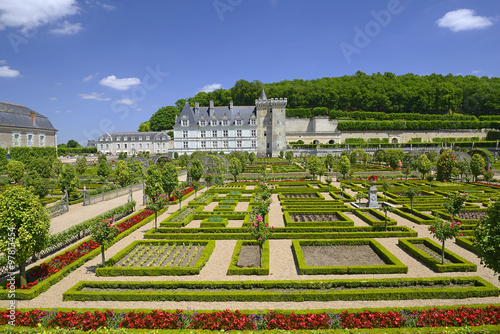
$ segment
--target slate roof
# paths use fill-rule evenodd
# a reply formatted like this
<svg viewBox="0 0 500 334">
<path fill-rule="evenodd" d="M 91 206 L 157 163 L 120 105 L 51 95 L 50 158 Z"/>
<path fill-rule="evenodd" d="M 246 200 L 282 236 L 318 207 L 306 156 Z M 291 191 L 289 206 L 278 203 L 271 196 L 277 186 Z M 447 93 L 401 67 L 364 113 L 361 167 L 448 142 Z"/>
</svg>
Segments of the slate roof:
<svg viewBox="0 0 500 334">
<path fill-rule="evenodd" d="M 250 124 L 250 119 L 256 119 L 256 106 L 235 106 L 231 109 L 225 106 L 221 107 L 215 107 L 211 109 L 208 107 L 200 107 L 197 112 L 186 102 L 180 114 L 177 118 L 174 127 L 181 126 L 181 120 L 189 120 L 189 127 L 198 126 L 199 124 L 199 120 L 207 120 L 207 126 L 210 126 L 210 120 L 215 119 L 219 121 L 224 120 L 228 120 L 230 126 L 234 126 L 236 120 L 242 120 L 242 125 L 245 126 Z"/>
<path fill-rule="evenodd" d="M 31 112 L 34 112 L 33 110 L 22 105 L 13 104 L 4 102 L 0 102 L 0 126 L 20 128 L 24 128 L 32 130 L 48 130 L 57 131 L 53 126 L 47 117 L 35 111 L 35 123 L 34 125 L 31 118 Z"/>
<path fill-rule="evenodd" d="M 117 141 L 115 138 L 120 137 L 120 142 L 125 140 L 122 139 L 127 136 L 127 141 L 139 141 L 138 136 L 144 138 L 140 141 L 144 141 L 146 136 L 152 137 L 149 140 L 156 141 L 162 141 L 161 137 L 165 137 L 167 141 L 171 139 L 169 135 L 164 131 L 155 132 L 157 131 L 152 131 L 150 132 L 111 132 L 104 134 L 99 137 L 98 142 L 104 141 L 104 138 L 108 137 L 112 141 Z M 131 137 L 135 137 L 135 140 L 131 140 Z"/>
</svg>

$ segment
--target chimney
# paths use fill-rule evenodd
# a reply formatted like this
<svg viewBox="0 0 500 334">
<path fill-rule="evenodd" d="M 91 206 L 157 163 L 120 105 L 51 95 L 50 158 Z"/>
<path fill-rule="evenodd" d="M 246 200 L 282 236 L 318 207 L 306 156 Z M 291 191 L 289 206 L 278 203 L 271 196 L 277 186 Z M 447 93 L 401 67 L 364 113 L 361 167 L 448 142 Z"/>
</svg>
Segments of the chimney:
<svg viewBox="0 0 500 334">
<path fill-rule="evenodd" d="M 194 109 L 195 113 L 199 111 L 199 102 L 195 102 L 195 108 Z"/>
<path fill-rule="evenodd" d="M 212 100 L 210 100 L 210 109 L 214 109 L 214 101 Z"/>
<path fill-rule="evenodd" d="M 36 115 L 34 111 L 32 111 L 31 110 L 30 115 L 33 125 L 36 125 L 35 115 Z"/>
<path fill-rule="evenodd" d="M 229 107 L 232 112 L 233 108 L 233 102 L 231 99 L 230 104 L 230 106 Z"/>
</svg>

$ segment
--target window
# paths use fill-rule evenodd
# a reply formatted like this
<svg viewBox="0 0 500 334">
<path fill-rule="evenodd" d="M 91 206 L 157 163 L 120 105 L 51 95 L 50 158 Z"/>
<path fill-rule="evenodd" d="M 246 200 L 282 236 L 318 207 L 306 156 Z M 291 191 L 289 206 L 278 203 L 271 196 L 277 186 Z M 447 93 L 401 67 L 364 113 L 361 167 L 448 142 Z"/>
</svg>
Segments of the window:
<svg viewBox="0 0 500 334">
<path fill-rule="evenodd" d="M 103 149 L 104 147 L 104 145 L 102 144 L 100 144 L 100 149 Z"/>
<path fill-rule="evenodd" d="M 45 145 L 45 136 L 43 135 L 39 135 L 39 145 L 40 147 L 44 147 Z"/>
<path fill-rule="evenodd" d="M 222 123 L 223 126 L 228 126 L 228 122 L 229 124 L 228 120 L 223 120 Z"/>
<path fill-rule="evenodd" d="M 134 141 L 135 141 L 136 138 L 135 137 L 131 137 L 131 140 Z"/>
<path fill-rule="evenodd" d="M 205 141 L 201 141 L 201 148 L 206 148 L 206 142 Z"/>
<path fill-rule="evenodd" d="M 213 130 L 212 133 L 212 137 L 217 137 L 217 130 Z"/>
<path fill-rule="evenodd" d="M 148 136 L 146 136 L 146 140 L 150 140 L 150 137 Z"/>
<path fill-rule="evenodd" d="M 146 148 L 149 148 L 150 146 L 150 144 L 148 143 L 146 143 Z"/>
<path fill-rule="evenodd" d="M 237 130 L 237 137 L 241 137 L 242 135 L 242 130 Z"/>
<path fill-rule="evenodd" d="M 187 120 L 182 120 L 181 122 L 181 126 L 184 127 L 190 126 L 189 125 L 189 121 Z"/>
<path fill-rule="evenodd" d="M 135 144 L 131 144 L 131 148 L 135 148 Z"/>
<path fill-rule="evenodd" d="M 212 126 L 217 126 L 218 122 L 216 120 L 212 120 L 211 123 Z"/>
<path fill-rule="evenodd" d="M 120 148 L 120 144 L 118 144 L 116 146 L 118 150 Z"/>
<path fill-rule="evenodd" d="M 257 120 L 254 119 L 250 120 L 250 125 L 256 126 L 254 125 L 256 125 L 256 121 Z"/>
<path fill-rule="evenodd" d="M 139 143 L 139 148 L 143 149 L 142 148 L 142 143 Z"/>
<path fill-rule="evenodd" d="M 252 137 L 256 137 L 256 130 L 251 130 L 251 135 Z"/>
<path fill-rule="evenodd" d="M 20 135 L 21 134 L 17 133 L 13 135 L 14 146 L 20 146 Z"/>
<path fill-rule="evenodd" d="M 124 148 L 127 148 L 127 144 L 124 144 Z"/>
<path fill-rule="evenodd" d="M 267 148 L 271 147 L 270 146 L 270 143 L 267 143 Z"/>
<path fill-rule="evenodd" d="M 242 146 L 242 141 L 240 140 L 238 141 L 237 142 L 237 148 L 241 148 Z"/>
<path fill-rule="evenodd" d="M 223 137 L 228 137 L 228 130 L 223 130 Z"/>
<path fill-rule="evenodd" d="M 138 137 L 138 140 L 141 141 L 142 141 L 142 137 Z"/>
<path fill-rule="evenodd" d="M 32 134 L 28 134 L 27 137 L 27 145 L 29 146 L 33 146 L 33 136 Z"/>
<path fill-rule="evenodd" d="M 163 143 L 163 148 L 167 147 L 166 146 L 166 143 Z"/>
<path fill-rule="evenodd" d="M 128 137 L 124 137 L 123 140 L 126 141 L 128 140 Z"/>
<path fill-rule="evenodd" d="M 156 151 L 157 154 L 161 152 L 160 151 L 158 148 Z"/>
<path fill-rule="evenodd" d="M 188 143 L 189 142 L 185 141 L 183 143 L 183 148 L 186 149 L 188 148 Z"/>
<path fill-rule="evenodd" d="M 212 146 L 213 148 L 217 148 L 217 143 L 215 140 L 213 143 L 212 141 Z"/>
<path fill-rule="evenodd" d="M 183 130 L 182 132 L 183 138 L 187 138 L 188 136 L 188 131 L 187 130 Z"/>
<path fill-rule="evenodd" d="M 267 131 L 264 131 L 264 136 L 268 135 L 267 134 Z"/>
<path fill-rule="evenodd" d="M 156 146 L 157 148 L 160 147 L 160 143 L 156 143 Z"/>
<path fill-rule="evenodd" d="M 236 122 L 235 122 L 237 126 L 241 126 L 242 125 L 242 121 L 240 120 L 236 120 Z"/>
<path fill-rule="evenodd" d="M 229 142 L 228 141 L 224 141 L 224 148 L 228 148 L 229 146 Z"/>
<path fill-rule="evenodd" d="M 256 148 L 257 147 L 256 142 L 254 139 L 252 142 L 252 148 Z"/>
<path fill-rule="evenodd" d="M 201 126 L 206 126 L 206 121 L 204 120 L 202 121 L 200 121 L 199 124 Z"/>
<path fill-rule="evenodd" d="M 205 130 L 201 130 L 200 133 L 200 137 L 202 138 L 206 137 L 206 131 Z"/>
<path fill-rule="evenodd" d="M 109 149 L 109 144 L 106 144 L 106 149 Z"/>
</svg>

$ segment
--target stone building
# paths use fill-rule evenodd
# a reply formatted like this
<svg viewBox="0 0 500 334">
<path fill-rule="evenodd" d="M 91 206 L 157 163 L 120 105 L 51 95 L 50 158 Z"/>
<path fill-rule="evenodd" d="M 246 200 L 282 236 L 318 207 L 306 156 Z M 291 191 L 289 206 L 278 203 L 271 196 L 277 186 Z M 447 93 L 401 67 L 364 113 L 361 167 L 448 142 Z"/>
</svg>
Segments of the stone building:
<svg viewBox="0 0 500 334">
<path fill-rule="evenodd" d="M 286 149 L 286 122 L 285 111 L 287 99 L 267 99 L 264 89 L 260 98 L 255 100 L 256 106 L 234 106 L 231 100 L 229 107 L 214 107 L 214 103 L 210 100 L 210 107 L 200 107 L 197 101 L 193 109 L 187 102 L 184 106 L 174 125 L 174 143 L 173 148 L 174 152 L 191 154 L 196 151 L 205 151 L 229 153 L 235 151 L 243 151 L 254 152 L 258 157 L 269 156 L 277 156 L 279 152 Z"/>
<path fill-rule="evenodd" d="M 4 148 L 21 146 L 28 147 L 57 147 L 57 131 L 53 126 L 47 117 L 24 106 L 5 102 L 0 102 L 0 147 Z"/>
<path fill-rule="evenodd" d="M 132 155 L 147 152 L 151 154 L 165 154 L 169 153 L 170 137 L 164 130 L 159 132 L 116 132 L 103 134 L 98 138 L 96 146 L 98 152 L 111 155 L 117 155 L 121 153 L 127 153 L 127 155 Z"/>
</svg>

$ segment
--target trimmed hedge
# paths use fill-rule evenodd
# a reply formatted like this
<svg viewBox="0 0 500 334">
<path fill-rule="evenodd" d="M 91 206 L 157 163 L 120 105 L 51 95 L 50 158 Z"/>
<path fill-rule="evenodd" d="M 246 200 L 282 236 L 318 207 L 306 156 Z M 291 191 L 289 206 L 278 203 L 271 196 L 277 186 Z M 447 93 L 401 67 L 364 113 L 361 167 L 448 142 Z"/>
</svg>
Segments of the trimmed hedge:
<svg viewBox="0 0 500 334">
<path fill-rule="evenodd" d="M 148 240 L 137 240 L 122 250 L 106 262 L 106 267 L 100 267 L 96 268 L 96 276 L 150 276 L 173 275 L 177 276 L 182 275 L 195 275 L 199 273 L 210 257 L 215 247 L 215 241 L 170 241 Z M 113 267 L 117 262 L 129 254 L 133 249 L 141 244 L 148 245 L 152 245 L 179 244 L 184 242 L 205 246 L 203 251 L 195 264 L 190 267 Z"/>
<path fill-rule="evenodd" d="M 455 242 L 456 240 L 456 244 L 476 254 L 478 254 L 478 251 L 474 245 L 475 237 L 471 236 L 466 236 L 468 237 L 456 237 Z"/>
<path fill-rule="evenodd" d="M 321 209 L 322 210 L 314 210 L 308 211 L 304 210 L 298 211 L 284 211 L 284 218 L 286 227 L 290 227 L 323 226 L 354 226 L 354 221 L 339 211 L 334 211 L 326 209 L 325 210 Z M 338 216 L 341 219 L 333 221 L 320 221 L 298 222 L 292 222 L 290 215 L 300 215 L 326 215 L 330 214 Z"/>
<path fill-rule="evenodd" d="M 436 218 L 432 216 L 416 210 L 414 205 L 414 209 L 412 212 L 410 208 L 405 207 L 398 209 L 394 209 L 394 213 L 408 220 L 421 225 L 430 225 L 434 223 L 435 219 Z"/>
<path fill-rule="evenodd" d="M 312 240 L 293 240 L 292 246 L 299 268 L 300 274 L 305 275 L 314 275 L 323 274 L 327 275 L 334 274 L 379 274 L 402 273 L 408 273 L 408 267 L 404 264 L 379 243 L 372 239 L 340 239 L 336 240 L 326 240 L 322 241 Z M 350 266 L 310 266 L 306 263 L 302 248 L 302 246 L 332 246 L 334 245 L 350 245 L 354 246 L 363 245 L 369 245 L 374 252 L 387 264 L 384 265 Z"/>
<path fill-rule="evenodd" d="M 203 219 L 200 224 L 200 228 L 209 228 L 226 227 L 228 224 L 228 218 L 216 217 L 212 217 Z"/>
<path fill-rule="evenodd" d="M 292 301 L 296 302 L 309 301 L 360 300 L 398 300 L 421 299 L 457 299 L 479 297 L 500 296 L 500 289 L 480 277 L 468 277 L 410 278 L 363 279 L 341 280 L 249 281 L 187 281 L 139 282 L 129 281 L 125 282 L 115 281 L 82 281 L 78 283 L 63 294 L 63 300 L 88 301 L 203 301 L 209 302 L 224 301 L 262 302 L 267 301 Z M 106 291 L 106 289 L 120 289 L 124 291 Z M 85 289 L 98 289 L 95 291 L 81 291 Z M 269 291 L 254 291 L 258 289 Z M 444 287 L 435 287 L 442 284 Z"/>
<path fill-rule="evenodd" d="M 428 266 L 434 271 L 439 273 L 448 272 L 473 272 L 477 271 L 477 266 L 469 261 L 452 252 L 445 248 L 445 259 L 449 260 L 452 264 L 441 264 L 441 261 L 435 259 L 425 252 L 414 246 L 414 244 L 423 244 L 441 256 L 442 249 L 440 245 L 428 238 L 416 238 L 412 239 L 398 239 L 398 245 L 413 257 L 421 261 Z"/>
<path fill-rule="evenodd" d="M 368 208 L 370 209 L 358 209 L 353 211 L 354 214 L 365 222 L 371 226 L 385 226 L 385 214 L 383 214 L 376 210 L 372 208 Z M 389 217 L 387 217 L 387 225 L 389 226 L 393 225 L 397 225 L 397 221 Z M 374 216 L 379 218 L 379 220 L 375 220 L 364 213 L 364 212 L 368 212 Z"/>
<path fill-rule="evenodd" d="M 262 267 L 238 267 L 239 258 L 243 245 L 258 245 L 256 241 L 237 241 L 236 244 L 227 273 L 227 275 L 269 275 L 270 248 L 268 239 L 263 243 L 262 254 Z"/>
</svg>

